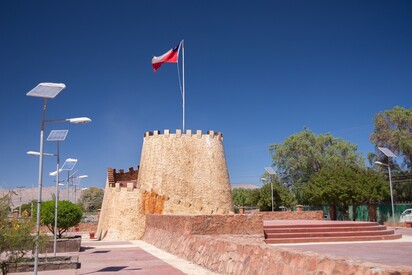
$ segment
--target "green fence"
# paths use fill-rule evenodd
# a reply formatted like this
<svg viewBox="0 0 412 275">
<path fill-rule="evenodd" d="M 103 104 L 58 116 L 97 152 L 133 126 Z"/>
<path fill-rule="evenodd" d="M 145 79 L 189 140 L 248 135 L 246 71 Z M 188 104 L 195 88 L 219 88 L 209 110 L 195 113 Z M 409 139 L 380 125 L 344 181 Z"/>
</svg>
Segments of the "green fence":
<svg viewBox="0 0 412 275">
<path fill-rule="evenodd" d="M 382 223 L 388 221 L 392 221 L 392 211 L 391 204 L 377 204 L 377 222 Z M 356 209 L 356 221 L 369 221 L 368 205 L 359 205 Z M 395 220 L 398 222 L 403 211 L 409 208 L 412 208 L 412 202 L 406 202 L 404 203 L 398 203 L 394 204 Z M 322 210 L 326 219 L 329 217 L 329 206 L 304 206 L 304 210 Z M 337 220 L 344 220 L 344 216 L 342 210 L 337 206 Z M 349 206 L 349 219 L 353 221 L 353 206 Z"/>
</svg>

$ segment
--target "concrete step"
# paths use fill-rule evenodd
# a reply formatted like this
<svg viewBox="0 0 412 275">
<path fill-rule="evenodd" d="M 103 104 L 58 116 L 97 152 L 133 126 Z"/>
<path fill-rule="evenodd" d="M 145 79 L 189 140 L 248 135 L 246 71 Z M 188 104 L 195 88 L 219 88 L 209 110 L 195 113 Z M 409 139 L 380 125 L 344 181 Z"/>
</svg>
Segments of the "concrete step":
<svg viewBox="0 0 412 275">
<path fill-rule="evenodd" d="M 373 231 L 348 231 L 338 232 L 334 231 L 328 232 L 312 232 L 284 233 L 269 233 L 265 231 L 265 237 L 268 239 L 274 238 L 278 239 L 283 238 L 303 238 L 326 237 L 338 237 L 353 236 L 351 237 L 368 236 L 390 235 L 394 234 L 394 230 L 375 230 Z"/>
<path fill-rule="evenodd" d="M 264 233 L 266 243 L 297 243 L 320 242 L 332 242 L 355 241 L 389 240 L 402 238 L 401 234 L 395 234 L 394 230 L 389 230 L 386 227 L 375 222 L 363 222 L 341 221 L 296 221 L 264 221 Z"/>
<path fill-rule="evenodd" d="M 393 234 L 391 235 L 366 236 L 356 236 L 334 237 L 321 237 L 305 238 L 273 238 L 267 239 L 264 241 L 268 244 L 293 243 L 299 243 L 322 242 L 338 242 L 361 241 L 367 241 L 388 240 L 392 240 L 399 239 L 403 236 L 400 234 Z"/>
<path fill-rule="evenodd" d="M 274 228 L 272 229 L 281 228 L 309 228 L 336 227 L 360 227 L 375 226 L 379 226 L 380 224 L 376 222 L 364 222 L 338 221 L 334 221 L 326 222 L 316 221 L 309 223 L 288 223 L 288 221 L 285 222 L 285 224 L 270 224 L 270 221 L 265 221 L 264 223 L 264 227 L 265 229 L 269 229 Z"/>
<path fill-rule="evenodd" d="M 381 231 L 386 230 L 386 226 L 382 225 L 376 225 L 372 226 L 355 226 L 351 227 L 347 226 L 327 226 L 321 227 L 282 227 L 284 228 L 265 227 L 264 231 L 269 234 L 270 233 L 297 233 L 301 232 L 305 233 L 310 232 L 343 232 L 352 231 L 350 232 L 357 231 Z"/>
</svg>

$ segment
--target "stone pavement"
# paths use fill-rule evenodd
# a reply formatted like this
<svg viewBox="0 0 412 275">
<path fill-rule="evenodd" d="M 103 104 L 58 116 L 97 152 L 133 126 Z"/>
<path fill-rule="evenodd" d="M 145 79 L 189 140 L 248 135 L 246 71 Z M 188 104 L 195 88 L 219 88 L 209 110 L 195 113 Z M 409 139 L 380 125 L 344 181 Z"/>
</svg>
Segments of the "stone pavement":
<svg viewBox="0 0 412 275">
<path fill-rule="evenodd" d="M 187 274 L 212 275 L 216 274 L 202 267 L 179 258 L 142 241 L 104 241 L 90 240 L 84 233 L 82 243 L 83 251 L 79 253 L 79 261 L 81 264 L 81 268 L 76 270 L 61 270 L 39 271 L 38 274 L 43 275 L 51 275 L 55 274 L 64 275 L 81 275 L 101 273 L 105 274 L 143 274 L 174 275 Z M 15 275 L 26 275 L 34 273 L 32 272 L 25 272 L 21 273 L 11 273 Z M 72 254 L 77 253 L 57 253 L 57 256 Z"/>
<path fill-rule="evenodd" d="M 322 243 L 288 244 L 272 244 L 272 246 L 287 248 L 289 249 L 303 251 L 309 251 L 321 254 L 325 254 L 331 256 L 348 259 L 387 265 L 392 266 L 406 266 L 412 269 L 412 263 L 411 259 L 412 251 L 412 229 L 406 228 L 397 228 L 395 232 L 402 235 L 402 239 L 393 240 L 358 242 L 330 243 L 332 242 Z"/>
<path fill-rule="evenodd" d="M 192 274 L 201 275 L 216 274 L 211 271 L 197 265 L 184 260 L 161 250 L 143 241 L 103 241 L 89 240 L 87 235 L 83 235 L 82 246 L 85 250 L 79 253 L 79 260 L 81 263 L 81 268 L 76 270 L 66 270 L 42 271 L 38 274 L 45 275 L 59 274 L 66 275 L 82 275 L 99 273 L 110 274 L 147 274 L 164 275 Z M 330 256 L 336 258 L 344 258 L 357 261 L 368 262 L 393 266 L 406 266 L 412 268 L 412 261 L 409 259 L 412 254 L 412 229 L 400 228 L 395 230 L 404 236 L 400 239 L 396 240 L 365 242 L 325 243 L 289 244 L 278 244 L 272 246 L 285 248 L 302 251 L 309 251 Z M 16 275 L 32 274 L 32 272 L 24 273 L 12 273 Z"/>
</svg>

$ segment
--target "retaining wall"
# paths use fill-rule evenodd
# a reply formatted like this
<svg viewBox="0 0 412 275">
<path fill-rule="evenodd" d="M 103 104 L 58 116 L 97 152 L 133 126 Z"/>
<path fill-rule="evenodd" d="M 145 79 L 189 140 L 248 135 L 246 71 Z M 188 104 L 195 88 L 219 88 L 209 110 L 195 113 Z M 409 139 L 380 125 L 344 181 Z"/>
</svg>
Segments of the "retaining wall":
<svg viewBox="0 0 412 275">
<path fill-rule="evenodd" d="M 151 215 L 146 216 L 146 228 L 143 240 L 161 249 L 211 270 L 223 274 L 278 274 L 299 275 L 304 274 L 308 275 L 323 274 L 378 274 L 382 275 L 391 274 L 410 274 L 411 270 L 381 265 L 358 261 L 353 261 L 335 257 L 321 255 L 311 252 L 299 252 L 264 244 L 262 234 L 256 234 L 260 229 L 256 224 L 260 221 L 263 225 L 263 215 L 257 215 L 185 216 Z M 217 231 L 216 227 L 226 218 L 232 226 L 225 226 Z M 241 226 L 234 228 L 236 218 Z M 238 233 L 232 234 L 226 234 L 234 231 Z M 216 226 L 212 225 L 216 221 Z"/>
</svg>

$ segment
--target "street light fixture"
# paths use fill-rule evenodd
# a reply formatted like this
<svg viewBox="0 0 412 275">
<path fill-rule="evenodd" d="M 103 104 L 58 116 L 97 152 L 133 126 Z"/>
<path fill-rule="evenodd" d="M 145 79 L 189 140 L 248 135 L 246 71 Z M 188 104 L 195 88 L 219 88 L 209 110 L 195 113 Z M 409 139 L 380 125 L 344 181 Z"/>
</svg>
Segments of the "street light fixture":
<svg viewBox="0 0 412 275">
<path fill-rule="evenodd" d="M 271 167 L 265 167 L 266 172 L 270 175 L 271 190 L 271 194 L 272 212 L 274 211 L 274 207 L 273 190 L 273 182 L 271 177 L 272 175 L 276 175 L 276 171 Z"/>
<path fill-rule="evenodd" d="M 32 156 L 40 156 L 40 152 L 31 151 L 27 151 L 26 154 Z M 55 154 L 47 153 L 43 153 L 44 156 L 58 156 Z"/>
<path fill-rule="evenodd" d="M 43 105 L 42 118 L 40 128 L 40 141 L 39 164 L 38 187 L 37 214 L 36 221 L 35 257 L 34 268 L 34 275 L 37 275 L 38 267 L 38 262 L 40 227 L 41 201 L 42 199 L 42 181 L 43 173 L 44 139 L 44 128 L 46 122 L 61 122 L 82 123 L 86 123 L 92 121 L 88 118 L 82 118 L 82 120 L 75 119 L 55 120 L 46 120 L 47 98 L 53 99 L 66 87 L 65 84 L 59 83 L 40 83 L 26 94 L 28 96 L 39 97 L 43 98 Z"/>
<path fill-rule="evenodd" d="M 392 220 L 394 229 L 396 229 L 395 218 L 394 204 L 393 195 L 393 191 L 391 175 L 391 171 L 389 163 L 387 164 L 383 163 L 379 161 L 375 161 L 375 165 L 376 164 L 383 166 L 385 166 L 388 168 L 390 187 L 391 204 L 392 212 Z M 383 147 L 378 147 L 379 150 L 389 158 L 397 157 L 394 153 L 387 148 Z"/>
</svg>

